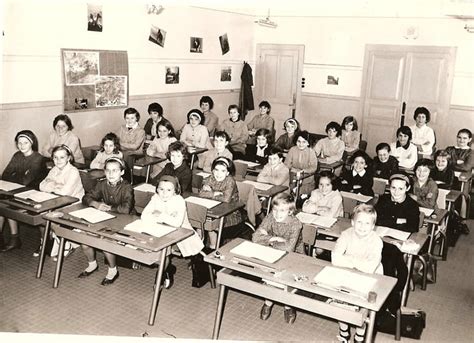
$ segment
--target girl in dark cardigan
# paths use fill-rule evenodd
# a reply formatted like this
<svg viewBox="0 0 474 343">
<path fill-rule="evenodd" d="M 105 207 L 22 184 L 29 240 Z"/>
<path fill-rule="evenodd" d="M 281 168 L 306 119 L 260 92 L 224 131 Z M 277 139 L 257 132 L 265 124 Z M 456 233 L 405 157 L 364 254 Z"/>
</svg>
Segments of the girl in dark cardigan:
<svg viewBox="0 0 474 343">
<path fill-rule="evenodd" d="M 345 170 L 341 178 L 341 190 L 353 193 L 358 193 L 369 196 L 373 196 L 374 194 L 372 189 L 373 181 L 372 169 L 373 168 L 369 167 L 371 160 L 365 152 L 359 150 L 354 153 L 351 158 L 351 170 Z"/>
<path fill-rule="evenodd" d="M 177 141 L 170 144 L 168 149 L 167 157 L 171 162 L 167 163 L 163 169 L 156 177 L 152 179 L 152 184 L 156 185 L 158 181 L 161 177 L 165 175 L 169 175 L 177 177 L 179 181 L 181 188 L 184 192 L 190 192 L 192 183 L 192 172 L 187 163 L 188 153 L 186 144 L 180 141 Z"/>
</svg>

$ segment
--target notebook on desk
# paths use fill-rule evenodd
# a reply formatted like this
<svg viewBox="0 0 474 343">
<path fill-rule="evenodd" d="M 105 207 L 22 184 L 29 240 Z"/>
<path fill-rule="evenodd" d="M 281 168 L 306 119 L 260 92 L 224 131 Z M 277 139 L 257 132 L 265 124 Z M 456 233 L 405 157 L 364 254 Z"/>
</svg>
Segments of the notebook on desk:
<svg viewBox="0 0 474 343">
<path fill-rule="evenodd" d="M 10 191 L 24 187 L 26 186 L 17 183 L 1 180 L 0 181 L 0 190 L 6 191 Z"/>
<path fill-rule="evenodd" d="M 268 184 L 254 181 L 246 180 L 242 182 L 252 185 L 257 189 L 265 191 L 270 189 L 274 186 L 272 184 Z"/>
<path fill-rule="evenodd" d="M 259 260 L 269 263 L 275 263 L 285 255 L 286 255 L 286 251 L 276 249 L 259 244 L 248 241 L 244 241 L 229 251 L 232 253 L 241 256 Z"/>
<path fill-rule="evenodd" d="M 155 193 L 156 187 L 156 186 L 146 183 L 144 183 L 139 185 L 135 187 L 134 186 L 134 190 L 151 193 Z"/>
<path fill-rule="evenodd" d="M 376 233 L 381 237 L 391 237 L 401 241 L 406 241 L 409 237 L 411 234 L 410 232 L 406 232 L 398 230 L 383 226 L 377 226 L 375 230 Z"/>
<path fill-rule="evenodd" d="M 337 218 L 327 217 L 307 213 L 303 212 L 299 212 L 296 216 L 301 222 L 307 224 L 314 225 L 318 227 L 328 229 L 332 227 L 337 221 Z"/>
<path fill-rule="evenodd" d="M 174 227 L 153 222 L 149 221 L 145 221 L 141 219 L 137 219 L 124 227 L 124 229 L 130 231 L 139 233 L 143 233 L 151 235 L 155 237 L 160 237 L 164 236 L 169 233 L 176 230 Z"/>
<path fill-rule="evenodd" d="M 209 209 L 210 209 L 220 204 L 222 202 L 218 201 L 209 199 L 198 197 L 192 196 L 188 196 L 190 197 L 185 198 L 185 201 L 197 204 L 205 207 Z"/>
<path fill-rule="evenodd" d="M 115 216 L 109 213 L 90 207 L 79 210 L 73 211 L 69 213 L 72 216 L 83 219 L 93 224 L 108 220 L 114 218 L 115 218 Z"/>
<path fill-rule="evenodd" d="M 28 200 L 32 200 L 39 203 L 59 197 L 58 195 L 51 193 L 42 192 L 34 190 L 29 190 L 27 191 L 15 194 L 14 196 L 21 199 Z"/>
<path fill-rule="evenodd" d="M 375 285 L 377 281 L 375 278 L 363 275 L 347 270 L 330 266 L 325 266 L 314 278 L 314 283 L 321 287 L 349 294 L 353 292 L 355 296 L 367 296 L 369 292 L 373 291 Z"/>
<path fill-rule="evenodd" d="M 258 163 L 249 161 L 241 160 L 234 160 L 234 163 L 238 162 L 241 163 L 249 165 L 247 166 L 251 168 L 261 165 Z"/>
</svg>

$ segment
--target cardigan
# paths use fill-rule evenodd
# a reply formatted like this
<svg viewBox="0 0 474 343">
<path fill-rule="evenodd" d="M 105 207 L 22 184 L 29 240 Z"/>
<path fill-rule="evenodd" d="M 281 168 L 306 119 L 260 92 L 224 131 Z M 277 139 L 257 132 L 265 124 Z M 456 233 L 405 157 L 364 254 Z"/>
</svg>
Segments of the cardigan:
<svg viewBox="0 0 474 343">
<path fill-rule="evenodd" d="M 74 157 L 74 161 L 78 163 L 86 163 L 81 149 L 79 137 L 71 131 L 67 131 L 63 136 L 59 136 L 56 131 L 52 131 L 50 135 L 45 146 L 43 147 L 42 154 L 47 157 L 51 157 L 52 149 L 56 146 L 61 145 L 65 145 L 69 147 L 72 152 Z"/>
<path fill-rule="evenodd" d="M 267 146 L 263 151 L 264 156 L 257 156 L 257 146 L 255 145 L 250 144 L 246 146 L 245 156 L 245 160 L 258 163 L 263 165 L 267 163 L 268 161 L 268 157 L 271 149 L 270 145 L 267 145 Z"/>
<path fill-rule="evenodd" d="M 185 257 L 198 254 L 204 246 L 202 241 L 192 227 L 188 218 L 185 200 L 181 195 L 176 194 L 166 201 L 163 201 L 158 194 L 154 194 L 151 199 L 142 212 L 141 219 L 146 222 L 160 223 L 191 230 L 195 233 L 177 244 L 184 258 Z"/>
<path fill-rule="evenodd" d="M 303 212 L 310 213 L 315 213 L 322 216 L 335 218 L 343 216 L 343 200 L 341 195 L 339 191 L 333 190 L 325 195 L 318 189 L 316 189 L 311 192 L 311 195 L 309 199 L 305 201 L 302 208 Z"/>
<path fill-rule="evenodd" d="M 213 191 L 207 191 L 203 189 L 198 193 L 202 197 L 216 200 L 228 203 L 235 202 L 239 202 L 239 195 L 237 185 L 235 181 L 232 176 L 228 175 L 223 181 L 217 181 L 212 173 L 210 176 L 203 180 L 203 186 L 209 186 Z M 224 226 L 227 227 L 236 225 L 242 222 L 241 211 L 233 211 L 232 213 L 225 216 L 224 221 Z M 213 192 L 222 192 L 222 194 L 215 196 Z"/>
<path fill-rule="evenodd" d="M 345 145 L 345 151 L 350 152 L 352 152 L 359 149 L 360 138 L 361 136 L 359 131 L 347 131 L 343 129 L 342 131 L 341 138 Z"/>
<path fill-rule="evenodd" d="M 205 152 L 199 156 L 198 165 L 198 167 L 202 169 L 206 172 L 211 172 L 212 164 L 215 159 L 222 156 L 227 158 L 231 160 L 233 159 L 233 156 L 231 152 L 226 148 L 222 153 L 218 153 L 217 149 L 212 149 Z"/>
<path fill-rule="evenodd" d="M 438 170 L 435 166 L 435 168 L 431 170 L 430 177 L 431 178 L 436 182 L 436 181 L 441 182 L 438 186 L 440 188 L 447 189 L 451 189 L 454 179 L 454 172 L 451 166 L 447 166 L 443 171 Z"/>
<path fill-rule="evenodd" d="M 280 135 L 276 142 L 275 141 L 275 145 L 279 147 L 283 150 L 288 151 L 291 147 L 295 146 L 294 137 L 295 139 L 295 134 L 294 134 L 291 136 L 290 137 L 288 133 L 283 133 L 285 134 Z"/>
<path fill-rule="evenodd" d="M 397 143 L 393 143 L 390 145 L 391 151 L 391 155 L 398 159 L 399 167 L 407 169 L 413 169 L 417 161 L 418 157 L 417 147 L 413 144 L 410 143 L 407 149 L 401 146 L 397 147 Z"/>
<path fill-rule="evenodd" d="M 367 236 L 362 238 L 357 235 L 354 228 L 350 226 L 350 228 L 342 232 L 336 243 L 335 247 L 331 254 L 332 264 L 336 266 L 356 269 L 366 273 L 370 273 L 383 274 L 383 267 L 381 263 L 382 258 L 383 240 L 372 230 Z"/>
<path fill-rule="evenodd" d="M 466 172 L 470 172 L 474 167 L 474 155 L 471 147 L 464 149 L 454 146 L 450 146 L 445 149 L 451 156 L 451 160 L 455 171 Z M 464 162 L 458 165 L 457 160 Z"/>
<path fill-rule="evenodd" d="M 85 194 L 81 202 L 89 207 L 93 201 L 102 202 L 112 207 L 111 211 L 123 214 L 130 214 L 134 212 L 134 207 L 135 203 L 134 198 L 134 192 L 131 184 L 127 181 L 122 179 L 114 186 L 110 184 L 107 180 L 102 180 L 98 182 L 94 189 L 90 192 Z"/>
<path fill-rule="evenodd" d="M 166 122 L 170 123 L 169 120 L 165 119 L 162 115 L 161 118 L 158 122 L 154 123 L 152 118 L 148 118 L 148 119 L 145 124 L 144 128 L 145 134 L 151 136 L 153 140 L 153 138 L 158 137 L 158 133 L 157 132 L 158 126 Z"/>
<path fill-rule="evenodd" d="M 90 166 L 91 169 L 104 169 L 105 165 L 105 162 L 108 158 L 115 157 L 122 159 L 123 159 L 123 155 L 121 151 L 118 151 L 118 153 L 106 154 L 105 151 L 99 151 L 94 159 L 91 161 Z"/>
<path fill-rule="evenodd" d="M 345 144 L 341 139 L 337 138 L 331 140 L 327 136 L 317 142 L 314 149 L 318 158 L 320 162 L 328 163 L 329 164 L 342 160 L 345 148 Z"/>
<path fill-rule="evenodd" d="M 303 243 L 301 234 L 302 228 L 302 224 L 295 216 L 290 215 L 282 222 L 277 222 L 271 212 L 270 214 L 266 216 L 256 231 L 252 234 L 252 241 L 259 244 L 272 246 L 277 249 L 289 252 L 294 252 L 303 253 Z M 272 241 L 269 240 L 274 237 L 284 238 L 284 242 Z"/>
<path fill-rule="evenodd" d="M 78 198 L 80 201 L 85 194 L 80 175 L 79 170 L 74 166 L 69 163 L 68 162 L 62 170 L 55 166 L 50 171 L 45 179 L 40 183 L 39 188 L 42 191 L 51 193 L 55 193 L 61 195 L 67 195 Z"/>
<path fill-rule="evenodd" d="M 207 111 L 209 112 L 204 113 L 204 121 L 203 125 L 208 128 L 209 136 L 213 137 L 215 133 L 215 131 L 218 125 L 218 118 L 216 114 L 211 111 Z"/>
<path fill-rule="evenodd" d="M 430 155 L 433 151 L 433 147 L 435 143 L 435 137 L 434 130 L 430 127 L 424 124 L 420 129 L 416 124 L 410 127 L 412 134 L 412 142 L 417 145 L 421 145 L 420 153 Z"/>
<path fill-rule="evenodd" d="M 148 147 L 146 151 L 146 154 L 153 157 L 166 158 L 166 154 L 168 150 L 170 144 L 177 141 L 176 137 L 171 137 L 170 136 L 163 138 L 155 137 Z"/>
<path fill-rule="evenodd" d="M 315 151 L 311 148 L 308 147 L 302 150 L 295 146 L 289 150 L 286 158 L 284 164 L 291 170 L 293 168 L 301 170 L 307 173 L 314 173 L 317 169 L 318 162 Z"/>
<path fill-rule="evenodd" d="M 230 136 L 230 144 L 232 149 L 239 152 L 244 153 L 246 148 L 246 143 L 249 138 L 249 135 L 247 125 L 241 120 L 234 122 L 230 119 L 227 119 L 220 125 L 219 130 L 224 131 Z"/>
<path fill-rule="evenodd" d="M 420 207 L 423 207 L 433 209 L 437 208 L 438 186 L 434 180 L 430 178 L 421 187 L 415 176 L 414 180 L 414 184 L 412 190 L 413 190 L 413 194 L 417 197 L 416 201 Z"/>
<path fill-rule="evenodd" d="M 260 115 L 262 114 L 258 114 L 253 117 L 251 121 L 247 124 L 248 130 L 253 130 L 255 131 L 262 128 L 267 129 L 273 134 L 274 132 L 274 119 L 268 114 Z"/>
<path fill-rule="evenodd" d="M 389 179 L 391 175 L 392 175 L 398 172 L 398 167 L 399 161 L 393 156 L 391 154 L 386 162 L 381 162 L 378 156 L 375 157 L 373 161 L 373 171 L 374 177 L 377 177 L 385 179 Z"/>
<path fill-rule="evenodd" d="M 186 124 L 183 128 L 180 137 L 180 141 L 190 146 L 198 148 L 212 148 L 212 144 L 210 142 L 208 129 L 203 125 L 200 124 L 193 128 L 190 124 Z"/>
<path fill-rule="evenodd" d="M 129 130 L 124 124 L 119 129 L 118 134 L 122 151 L 126 151 L 134 153 L 141 153 L 142 151 L 143 144 L 145 140 L 145 131 L 141 128 L 139 126 L 135 128 Z"/>
<path fill-rule="evenodd" d="M 156 186 L 162 175 L 169 175 L 177 177 L 180 184 L 181 190 L 183 192 L 190 192 L 192 183 L 192 172 L 187 163 L 183 161 L 183 162 L 176 170 L 172 162 L 168 162 L 158 175 L 150 181 Z"/>
<path fill-rule="evenodd" d="M 258 182 L 267 183 L 275 185 L 280 185 L 289 186 L 289 169 L 284 163 L 280 162 L 275 166 L 270 165 L 270 163 L 265 164 L 265 165 L 258 175 L 257 180 Z"/>
<path fill-rule="evenodd" d="M 417 202 L 408 195 L 402 203 L 397 203 L 391 200 L 391 194 L 383 194 L 375 206 L 377 213 L 377 218 L 376 225 L 385 226 L 407 232 L 418 232 L 419 228 L 420 211 Z"/>
<path fill-rule="evenodd" d="M 3 172 L 2 176 L 2 180 L 13 182 L 37 189 L 41 181 L 48 174 L 44 157 L 39 153 L 35 151 L 30 155 L 26 157 L 22 152 L 18 151 L 13 154 L 13 156 Z"/>
<path fill-rule="evenodd" d="M 348 170 L 344 169 L 343 173 L 341 177 L 341 190 L 353 193 L 358 193 L 369 196 L 374 196 L 373 188 L 373 177 L 371 173 L 368 169 L 365 169 L 365 173 L 361 176 L 361 175 L 357 173 L 354 175 L 354 169 Z"/>
</svg>

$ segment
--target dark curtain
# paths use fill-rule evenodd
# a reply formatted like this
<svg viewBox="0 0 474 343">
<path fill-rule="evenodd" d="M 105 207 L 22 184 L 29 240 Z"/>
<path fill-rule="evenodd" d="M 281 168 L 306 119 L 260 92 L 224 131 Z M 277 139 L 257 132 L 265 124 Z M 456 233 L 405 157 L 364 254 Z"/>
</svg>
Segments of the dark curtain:
<svg viewBox="0 0 474 343">
<path fill-rule="evenodd" d="M 241 119 L 244 120 L 249 110 L 254 110 L 254 103 L 252 89 L 253 84 L 253 80 L 252 69 L 248 63 L 244 62 L 244 64 L 241 76 L 241 89 L 240 93 L 239 106 L 241 109 Z"/>
</svg>

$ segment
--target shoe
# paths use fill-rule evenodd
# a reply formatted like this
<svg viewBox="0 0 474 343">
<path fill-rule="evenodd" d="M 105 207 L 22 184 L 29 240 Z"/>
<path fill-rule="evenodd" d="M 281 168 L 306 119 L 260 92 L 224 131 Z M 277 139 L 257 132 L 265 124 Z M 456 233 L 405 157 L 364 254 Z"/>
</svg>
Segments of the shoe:
<svg viewBox="0 0 474 343">
<path fill-rule="evenodd" d="M 98 270 L 98 265 L 95 269 L 89 272 L 85 270 L 78 275 L 78 278 L 85 278 L 89 276 Z"/>
<path fill-rule="evenodd" d="M 107 286 L 112 284 L 117 280 L 119 276 L 119 273 L 118 270 L 116 274 L 112 279 L 104 278 L 101 283 L 102 286 Z"/>
<path fill-rule="evenodd" d="M 339 328 L 339 334 L 337 337 L 338 341 L 342 343 L 348 343 L 350 342 L 351 332 L 350 334 L 350 329 L 349 326 L 347 330 L 341 330 L 343 329 Z"/>
<path fill-rule="evenodd" d="M 296 318 L 296 310 L 293 308 L 285 308 L 284 311 L 284 316 L 285 320 L 288 324 L 292 324 L 295 322 Z"/>
<path fill-rule="evenodd" d="M 6 252 L 12 250 L 21 248 L 22 244 L 22 243 L 18 235 L 14 235 L 13 237 L 12 235 L 8 244 L 4 246 L 4 248 L 0 250 L 2 252 Z"/>
<path fill-rule="evenodd" d="M 264 304 L 261 309 L 260 318 L 260 319 L 265 320 L 266 320 L 270 317 L 272 310 L 272 305 L 269 306 L 269 305 Z"/>
<path fill-rule="evenodd" d="M 63 254 L 64 258 L 66 258 L 72 254 L 75 250 L 75 249 L 71 247 L 70 249 L 65 249 Z M 51 256 L 53 260 L 54 261 L 56 262 L 58 260 L 57 255 L 55 256 Z"/>
<path fill-rule="evenodd" d="M 42 245 L 40 242 L 40 244 L 36 250 L 35 251 L 34 250 L 33 257 L 39 257 L 41 251 L 41 247 Z"/>
<path fill-rule="evenodd" d="M 176 267 L 170 263 L 164 273 L 163 287 L 166 289 L 168 289 L 172 287 L 174 283 L 174 275 L 176 272 Z"/>
</svg>

